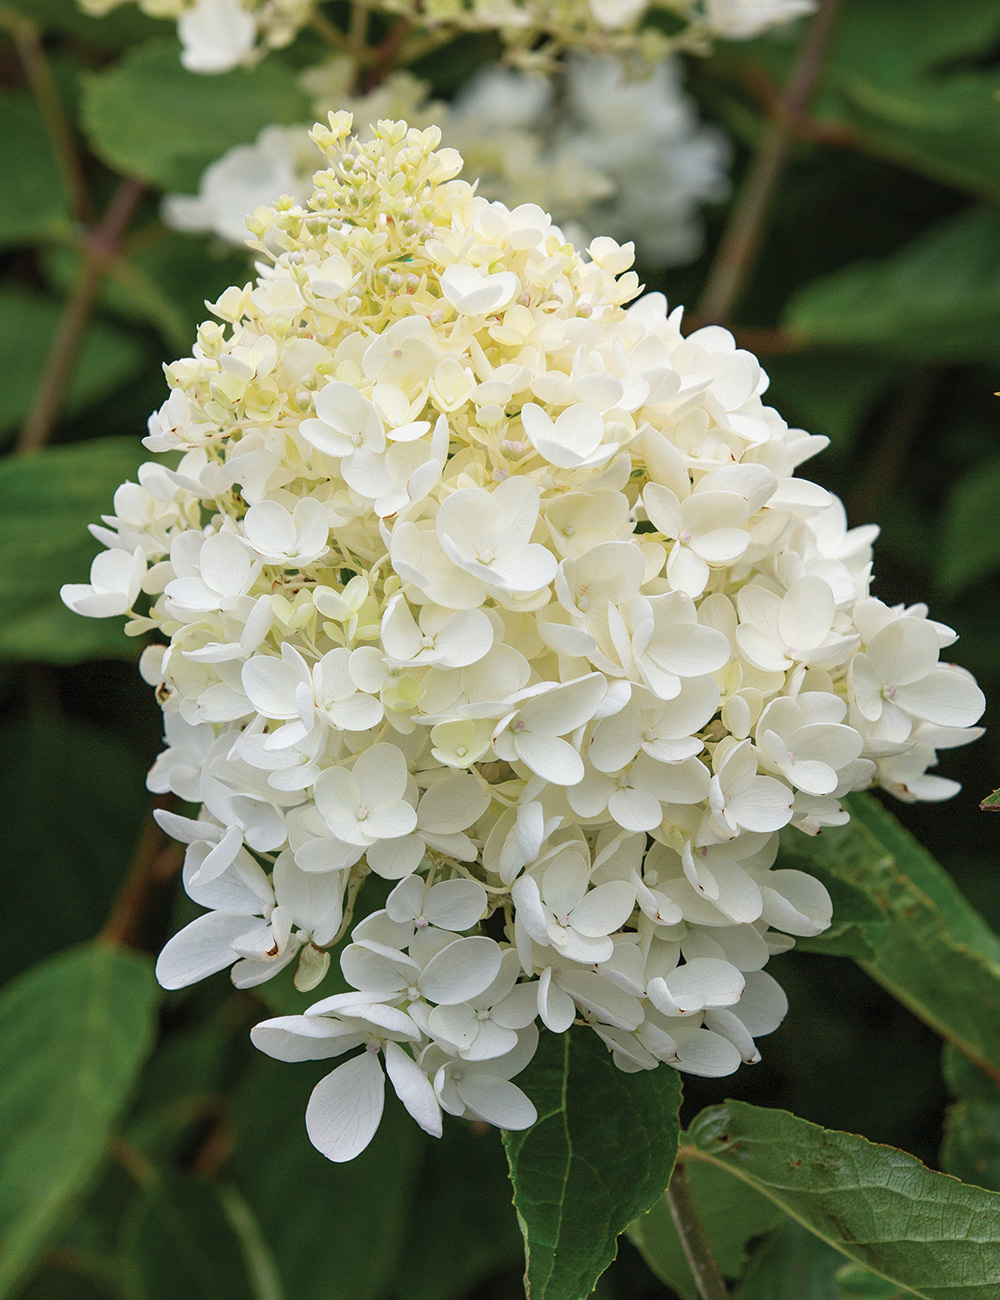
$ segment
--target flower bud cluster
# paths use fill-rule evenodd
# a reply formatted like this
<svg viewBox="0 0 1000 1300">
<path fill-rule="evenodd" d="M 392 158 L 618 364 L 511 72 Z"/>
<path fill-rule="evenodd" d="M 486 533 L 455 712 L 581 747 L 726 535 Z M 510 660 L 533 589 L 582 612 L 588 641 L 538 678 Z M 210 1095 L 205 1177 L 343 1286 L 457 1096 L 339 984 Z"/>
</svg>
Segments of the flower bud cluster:
<svg viewBox="0 0 1000 1300">
<path fill-rule="evenodd" d="M 385 1074 L 419 1125 L 439 1134 L 444 1111 L 516 1129 L 534 1122 L 534 1108 L 514 1080 L 545 1030 L 588 1025 L 627 1072 L 660 1066 L 720 1076 L 759 1058 L 755 1038 L 776 1028 L 787 1006 L 766 960 L 830 924 L 830 897 L 811 875 L 775 867 L 778 831 L 789 824 L 808 834 L 846 820 L 840 797 L 880 781 L 902 797 L 943 798 L 956 787 L 926 772 L 939 750 L 971 740 L 984 699 L 969 674 L 939 658 L 955 636 L 920 607 L 890 608 L 869 594 L 873 527 L 849 530 L 839 501 L 795 472 L 825 441 L 789 427 L 762 399 L 768 378 L 720 327 L 681 335 L 681 314 L 656 293 L 639 298 L 631 247 L 598 237 L 581 256 L 539 206 L 490 203 L 459 177 L 461 157 L 439 146 L 439 132 L 382 120 L 370 142 L 351 138 L 348 113 L 313 131 L 329 160 L 306 207 L 287 198 L 247 220 L 261 258 L 257 280 L 222 294 L 191 355 L 166 369 L 172 395 L 149 421 L 148 449 L 181 454 L 173 468 L 154 460 L 117 491 L 89 583 L 63 588 L 67 605 L 88 616 L 128 615 L 131 633 L 159 633 L 140 663 L 165 710 L 167 747 L 150 772 L 150 788 L 202 806 L 195 820 L 161 812 L 164 827 L 186 844 L 184 887 L 205 912 L 167 943 L 156 968 L 164 986 L 178 989 L 226 967 L 245 989 L 292 965 L 299 990 L 320 985 L 369 873 L 384 880 L 384 905 L 354 926 L 339 962 L 348 989 L 254 1029 L 257 1047 L 286 1061 L 352 1055 L 316 1086 L 306 1119 L 314 1142 L 333 1160 L 349 1159 L 369 1141 L 381 1113 Z"/>
<path fill-rule="evenodd" d="M 680 47 L 703 51 L 712 39 L 745 39 L 814 10 L 816 0 L 664 0 L 658 4 L 645 0 L 382 0 L 373 7 L 408 20 L 416 27 L 456 34 L 466 31 L 497 31 L 511 54 L 535 66 L 548 61 L 561 50 L 572 48 L 627 51 L 653 61 Z M 269 50 L 288 45 L 316 13 L 320 0 L 135 0 L 141 10 L 152 17 L 175 19 L 182 48 L 182 62 L 189 71 L 211 74 L 252 62 Z M 105 15 L 125 0 L 79 0 L 80 8 L 95 17 Z M 643 25 L 651 15 L 682 22 L 680 33 L 669 37 L 656 25 Z"/>
</svg>

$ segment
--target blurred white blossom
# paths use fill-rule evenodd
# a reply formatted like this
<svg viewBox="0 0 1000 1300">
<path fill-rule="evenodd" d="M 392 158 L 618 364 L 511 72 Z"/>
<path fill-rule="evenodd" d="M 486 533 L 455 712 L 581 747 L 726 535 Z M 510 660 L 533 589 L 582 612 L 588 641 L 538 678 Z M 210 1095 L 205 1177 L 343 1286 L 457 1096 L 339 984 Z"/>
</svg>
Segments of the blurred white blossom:
<svg viewBox="0 0 1000 1300">
<path fill-rule="evenodd" d="M 464 31 L 496 31 L 513 57 L 533 66 L 547 61 L 553 53 L 568 49 L 627 52 L 654 61 L 680 47 L 702 52 L 714 38 L 742 40 L 813 11 L 816 0 L 621 0 L 470 0 L 382 0 L 371 7 L 407 19 L 416 27 L 456 35 Z M 321 0 L 135 0 L 141 10 L 152 17 L 175 19 L 182 46 L 182 62 L 191 72 L 219 73 L 257 58 L 270 49 L 286 46 L 315 15 Z M 105 14 L 127 0 L 78 0 L 82 9 L 95 17 Z M 646 19 L 666 16 L 681 23 L 674 35 L 668 37 L 661 26 Z M 539 38 L 545 38 L 544 52 L 539 53 Z"/>
<path fill-rule="evenodd" d="M 350 95 L 350 62 L 340 57 L 307 72 L 303 79 L 320 117 L 330 109 L 350 110 L 361 125 L 401 115 L 418 125 L 438 121 L 445 143 L 459 149 L 479 179 L 479 192 L 512 206 L 531 202 L 547 210 L 583 248 L 597 230 L 618 240 L 633 240 L 640 260 L 654 266 L 686 263 L 701 251 L 701 206 L 725 197 L 729 143 L 720 131 L 700 122 L 695 106 L 682 89 L 680 63 L 669 59 L 631 73 L 619 58 L 572 52 L 551 76 L 496 65 L 481 69 L 448 107 L 427 99 L 427 86 L 407 72 L 393 73 L 369 96 Z M 245 242 L 245 215 L 285 194 L 300 202 L 310 193 L 312 173 L 321 161 L 304 128 L 267 127 L 253 144 L 236 147 L 206 169 L 195 197 L 172 195 L 164 202 L 164 221 L 178 229 L 212 231 L 232 244 Z"/>
</svg>

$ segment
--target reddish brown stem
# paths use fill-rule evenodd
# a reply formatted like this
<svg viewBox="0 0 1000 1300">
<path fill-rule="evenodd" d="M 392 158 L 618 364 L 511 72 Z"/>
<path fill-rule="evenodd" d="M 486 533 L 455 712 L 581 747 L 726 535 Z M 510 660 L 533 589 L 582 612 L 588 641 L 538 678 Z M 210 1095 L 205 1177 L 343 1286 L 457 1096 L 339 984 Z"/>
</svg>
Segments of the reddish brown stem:
<svg viewBox="0 0 1000 1300">
<path fill-rule="evenodd" d="M 393 25 L 383 40 L 373 51 L 370 65 L 365 72 L 362 90 L 367 93 L 379 86 L 394 66 L 398 53 L 411 29 L 411 25 L 408 19 L 401 17 Z"/>
<path fill-rule="evenodd" d="M 62 311 L 32 406 L 21 432 L 16 449 L 21 454 L 37 451 L 47 443 L 55 425 L 67 386 L 72 379 L 75 363 L 97 295 L 105 267 L 118 256 L 120 241 L 144 192 L 142 182 L 127 177 L 121 182 L 100 222 L 89 235 L 82 248 L 82 265 Z"/>
<path fill-rule="evenodd" d="M 839 0 L 820 0 L 819 10 L 806 30 L 785 89 L 780 98 L 780 114 L 766 126 L 735 204 L 695 314 L 695 324 L 725 323 L 736 305 L 755 262 L 777 188 L 786 166 L 793 133 L 789 124 L 801 119 L 821 69 L 833 28 Z"/>
<path fill-rule="evenodd" d="M 144 828 L 115 903 L 101 933 L 102 940 L 142 949 L 148 939 L 147 922 L 151 903 L 160 889 L 181 868 L 182 852 L 180 846 L 169 842 L 157 823 L 150 817 Z M 158 806 L 168 806 L 172 800 L 158 801 Z"/>
<path fill-rule="evenodd" d="M 22 13 L 3 5 L 0 9 L 0 26 L 9 31 L 16 47 L 26 78 L 34 95 L 52 146 L 53 153 L 69 194 L 75 218 L 79 221 L 91 222 L 95 215 L 85 181 L 71 126 L 66 114 L 44 50 L 42 34 L 38 26 Z"/>
</svg>

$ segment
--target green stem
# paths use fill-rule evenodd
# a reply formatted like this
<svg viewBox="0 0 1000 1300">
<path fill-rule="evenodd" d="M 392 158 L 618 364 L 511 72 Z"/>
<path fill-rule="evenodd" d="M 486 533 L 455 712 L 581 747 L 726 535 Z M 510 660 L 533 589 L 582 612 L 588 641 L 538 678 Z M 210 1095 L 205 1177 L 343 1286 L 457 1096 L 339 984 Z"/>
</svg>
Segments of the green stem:
<svg viewBox="0 0 1000 1300">
<path fill-rule="evenodd" d="M 777 188 L 787 164 L 789 150 L 796 133 L 794 124 L 801 119 L 822 66 L 832 31 L 839 0 L 820 0 L 819 10 L 805 32 L 775 118 L 766 126 L 720 242 L 716 257 L 695 313 L 697 323 L 725 323 L 736 305 L 754 265 Z"/>
<path fill-rule="evenodd" d="M 702 1300 L 727 1300 L 728 1293 L 699 1214 L 693 1192 L 683 1164 L 679 1163 L 675 1166 L 666 1195 L 667 1203 Z"/>
</svg>

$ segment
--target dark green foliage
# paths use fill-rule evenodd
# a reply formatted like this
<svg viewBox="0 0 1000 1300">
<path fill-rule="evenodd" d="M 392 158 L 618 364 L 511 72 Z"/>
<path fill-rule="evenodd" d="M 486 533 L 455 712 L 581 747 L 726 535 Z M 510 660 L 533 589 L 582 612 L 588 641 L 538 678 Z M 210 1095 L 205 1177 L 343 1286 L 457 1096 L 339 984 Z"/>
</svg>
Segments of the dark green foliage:
<svg viewBox="0 0 1000 1300">
<path fill-rule="evenodd" d="M 639 1215 L 651 1206 L 669 1182 L 678 1138 L 679 1077 L 675 1072 L 659 1070 L 629 1074 L 619 1071 L 596 1036 L 577 1030 L 559 1036 L 544 1033 L 533 1061 L 519 1080 L 537 1108 L 538 1120 L 530 1130 L 505 1135 L 516 1209 L 525 1241 L 526 1288 L 533 1300 L 572 1300 L 589 1292 L 616 1254 L 618 1235 Z"/>
<path fill-rule="evenodd" d="M 35 967 L 9 986 L 0 1003 L 0 1051 L 5 1065 L 0 1085 L 0 1128 L 6 1136 L 0 1155 L 0 1296 L 11 1296 L 63 1223 L 76 1198 L 85 1191 L 105 1158 L 108 1136 L 131 1091 L 151 1043 L 157 992 L 148 960 L 108 944 L 98 943 L 67 951 Z"/>
</svg>

